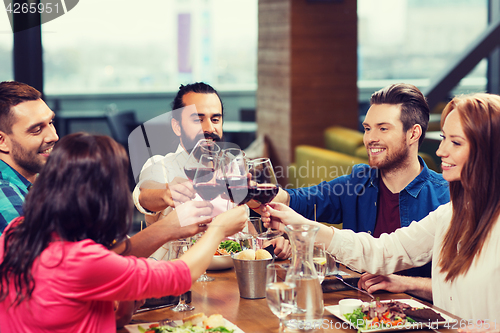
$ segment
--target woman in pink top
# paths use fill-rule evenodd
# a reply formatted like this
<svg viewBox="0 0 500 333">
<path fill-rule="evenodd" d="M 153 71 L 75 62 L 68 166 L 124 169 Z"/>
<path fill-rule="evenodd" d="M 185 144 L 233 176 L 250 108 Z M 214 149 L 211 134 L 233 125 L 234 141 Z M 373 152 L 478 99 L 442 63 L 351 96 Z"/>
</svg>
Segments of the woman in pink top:
<svg viewBox="0 0 500 333">
<path fill-rule="evenodd" d="M 215 250 L 222 239 L 241 230 L 248 216 L 244 207 L 237 207 L 213 219 L 203 237 L 181 259 L 174 262 L 156 261 L 139 258 L 121 256 L 109 250 L 115 244 L 125 240 L 131 223 L 132 211 L 132 202 L 127 182 L 128 159 L 125 150 L 109 137 L 77 133 L 63 137 L 56 146 L 26 199 L 24 208 L 25 216 L 12 222 L 0 239 L 0 332 L 116 332 L 113 301 L 131 300 L 169 295 L 179 295 L 189 290 L 192 284 L 206 269 Z"/>
</svg>

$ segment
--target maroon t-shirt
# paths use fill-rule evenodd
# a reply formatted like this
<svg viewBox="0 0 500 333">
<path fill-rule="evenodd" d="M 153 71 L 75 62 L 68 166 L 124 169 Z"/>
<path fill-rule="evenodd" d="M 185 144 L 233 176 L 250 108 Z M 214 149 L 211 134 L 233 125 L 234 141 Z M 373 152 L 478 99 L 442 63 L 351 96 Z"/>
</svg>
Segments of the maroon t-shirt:
<svg viewBox="0 0 500 333">
<path fill-rule="evenodd" d="M 373 236 L 377 238 L 383 233 L 390 233 L 401 227 L 399 207 L 399 193 L 392 193 L 386 186 L 380 177 L 379 188 L 379 199 L 377 205 L 377 216 L 376 223 Z"/>
</svg>

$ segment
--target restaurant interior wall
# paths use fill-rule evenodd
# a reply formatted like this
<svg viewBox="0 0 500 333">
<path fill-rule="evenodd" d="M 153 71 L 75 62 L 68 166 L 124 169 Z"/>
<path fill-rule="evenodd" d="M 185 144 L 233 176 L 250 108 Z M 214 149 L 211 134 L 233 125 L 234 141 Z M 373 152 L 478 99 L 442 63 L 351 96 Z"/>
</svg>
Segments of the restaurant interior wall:
<svg viewBox="0 0 500 333">
<path fill-rule="evenodd" d="M 258 133 L 267 136 L 274 166 L 284 170 L 294 161 L 294 148 L 301 143 L 318 146 L 323 145 L 323 132 L 329 122 L 352 128 L 357 126 L 358 115 L 356 77 L 356 48 L 357 44 L 356 5 L 355 1 L 325 2 L 282 0 L 278 1 L 266 0 L 259 0 L 259 39 L 258 62 L 257 113 Z M 288 177 L 286 171 L 282 173 L 280 183 L 284 186 Z"/>
</svg>

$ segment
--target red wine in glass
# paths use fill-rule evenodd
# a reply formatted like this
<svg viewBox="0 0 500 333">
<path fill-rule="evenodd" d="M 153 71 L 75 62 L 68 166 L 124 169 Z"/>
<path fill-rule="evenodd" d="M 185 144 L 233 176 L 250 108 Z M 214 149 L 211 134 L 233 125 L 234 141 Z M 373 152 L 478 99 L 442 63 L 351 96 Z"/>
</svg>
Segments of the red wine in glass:
<svg viewBox="0 0 500 333">
<path fill-rule="evenodd" d="M 233 186 L 228 188 L 230 194 L 231 201 L 239 205 L 242 205 L 253 199 L 254 193 L 254 188 L 247 186 Z"/>
<path fill-rule="evenodd" d="M 263 205 L 267 204 L 273 200 L 279 192 L 278 183 L 271 162 L 269 158 L 256 158 L 258 159 L 253 159 L 248 162 L 248 167 L 251 178 L 251 184 L 255 184 L 257 186 L 251 190 L 253 199 Z M 258 235 L 257 238 L 264 239 L 272 239 L 282 235 L 283 231 L 268 229 L 267 231 Z"/>
<path fill-rule="evenodd" d="M 226 183 L 230 200 L 234 203 L 240 205 L 245 204 L 253 198 L 253 193 L 248 185 L 249 180 L 247 176 L 228 176 L 226 179 Z"/>
<path fill-rule="evenodd" d="M 212 176 L 214 172 L 214 168 L 198 167 L 200 168 L 190 168 L 184 169 L 186 175 L 189 179 L 193 181 L 196 174 L 198 178 L 198 182 L 206 182 L 212 179 Z"/>
<path fill-rule="evenodd" d="M 185 173 L 188 178 L 192 181 L 193 181 L 196 173 L 196 168 L 184 168 Z"/>
<path fill-rule="evenodd" d="M 277 185 L 271 184 L 258 184 L 258 186 L 257 187 L 253 189 L 253 200 L 257 201 L 264 205 L 270 202 L 275 198 L 278 193 L 279 189 Z"/>
<path fill-rule="evenodd" d="M 193 185 L 193 186 L 196 191 L 200 196 L 203 200 L 210 201 L 214 199 L 219 195 L 225 192 L 225 186 L 221 186 L 220 184 L 216 183 L 197 183 Z"/>
</svg>

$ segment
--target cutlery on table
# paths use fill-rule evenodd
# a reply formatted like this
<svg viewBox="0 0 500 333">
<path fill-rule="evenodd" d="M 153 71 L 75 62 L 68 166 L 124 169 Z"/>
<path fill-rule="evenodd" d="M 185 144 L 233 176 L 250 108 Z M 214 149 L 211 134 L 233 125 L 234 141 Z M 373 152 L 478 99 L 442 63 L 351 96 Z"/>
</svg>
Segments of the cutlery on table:
<svg viewBox="0 0 500 333">
<path fill-rule="evenodd" d="M 362 293 L 368 295 L 371 299 L 375 299 L 375 297 L 371 294 L 366 291 L 352 285 L 346 282 L 341 275 L 337 274 L 335 275 L 331 275 L 333 276 L 347 286 L 356 290 L 357 290 Z"/>
</svg>

